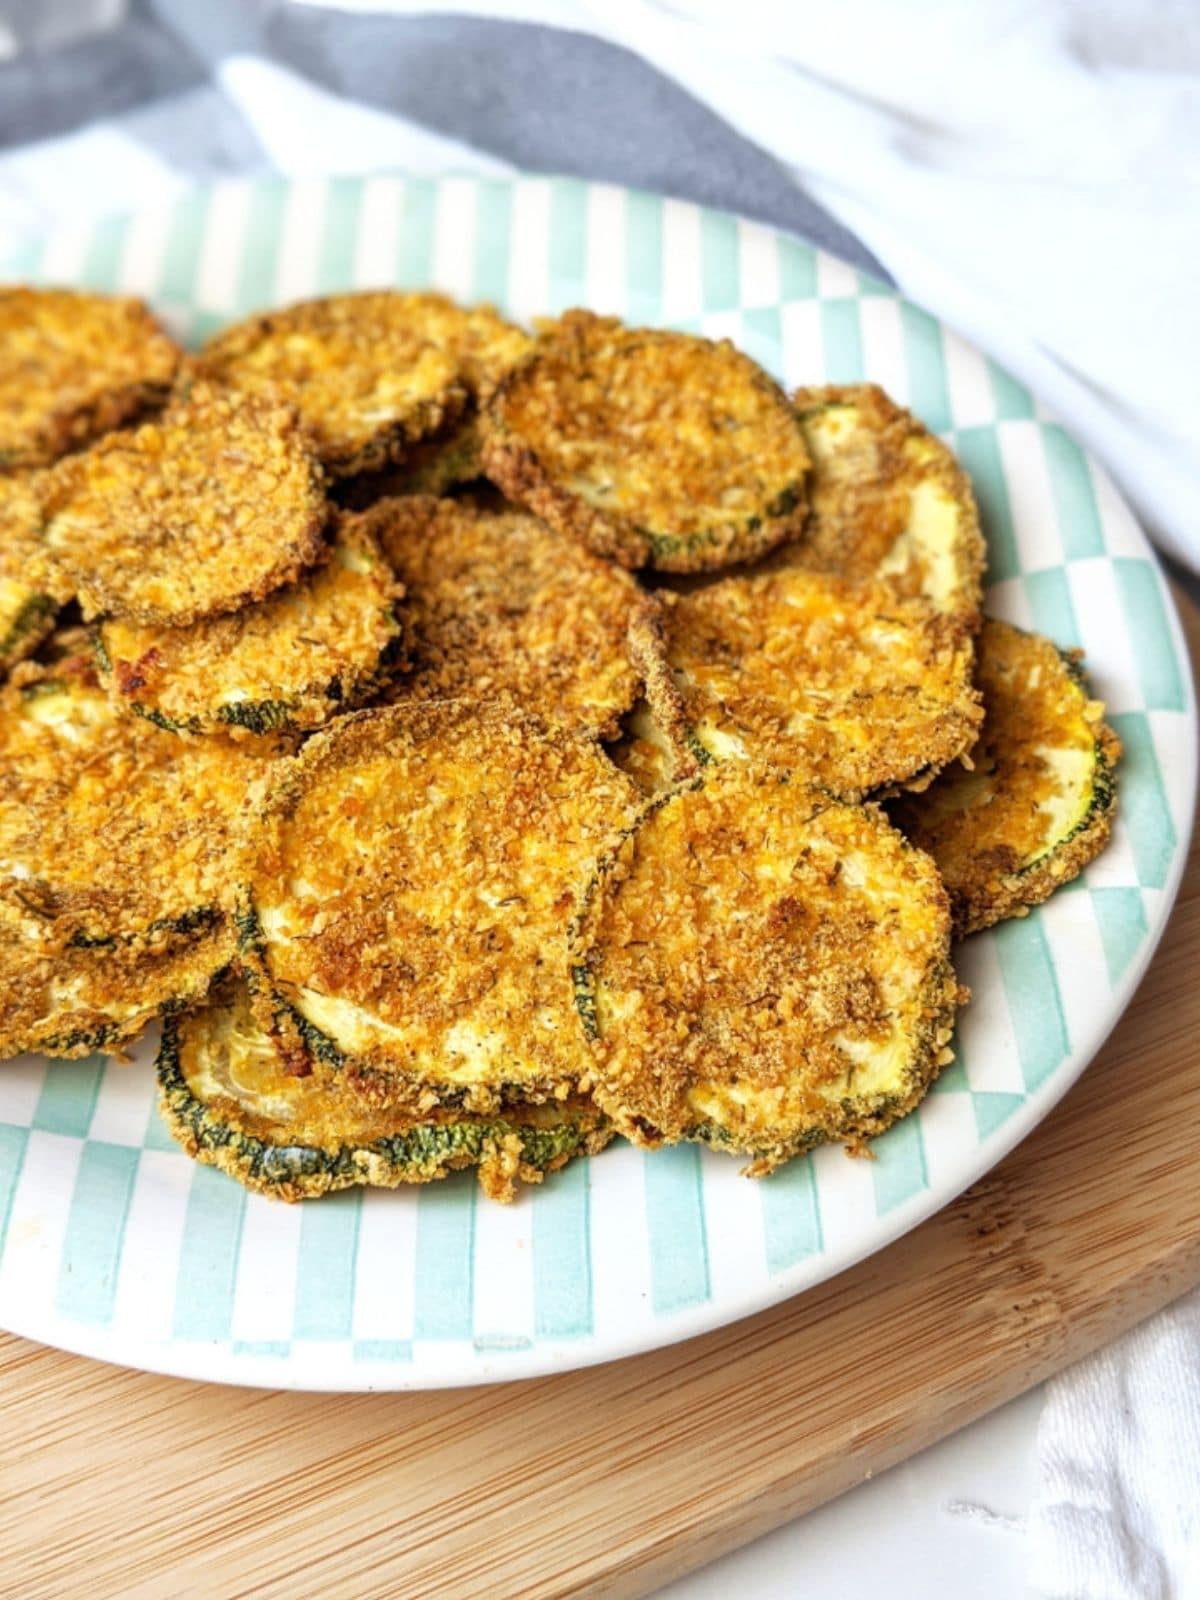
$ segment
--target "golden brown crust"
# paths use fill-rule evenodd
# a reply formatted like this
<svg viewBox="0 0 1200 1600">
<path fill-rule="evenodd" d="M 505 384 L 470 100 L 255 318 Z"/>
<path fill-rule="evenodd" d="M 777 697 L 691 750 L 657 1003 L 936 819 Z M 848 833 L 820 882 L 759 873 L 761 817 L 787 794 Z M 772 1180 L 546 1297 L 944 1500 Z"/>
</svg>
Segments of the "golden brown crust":
<svg viewBox="0 0 1200 1600">
<path fill-rule="evenodd" d="M 594 744 L 512 711 L 441 699 L 358 713 L 317 734 L 284 772 L 263 818 L 248 895 L 261 1004 L 275 1027 L 293 1027 L 284 1044 L 290 1057 L 300 1042 L 355 1069 L 370 1068 L 389 1103 L 423 1111 L 452 1097 L 471 1109 L 491 1110 L 514 1092 L 533 1100 L 565 1093 L 587 1062 L 573 1019 L 564 934 L 571 903 L 598 850 L 633 814 L 637 794 Z M 284 1016 L 263 986 L 286 1003 Z"/>
<path fill-rule="evenodd" d="M 1111 832 L 1116 797 L 1113 773 L 1121 754 L 1120 740 L 1103 721 L 1103 704 L 1091 698 L 1081 670 L 1079 651 L 1064 655 L 1050 640 L 986 618 L 979 642 L 978 680 L 985 706 L 984 726 L 968 763 L 945 772 L 923 796 L 896 804 L 897 825 L 936 860 L 951 897 L 956 935 L 963 936 L 1025 912 L 1073 878 L 1104 849 Z"/>
<path fill-rule="evenodd" d="M 326 560 L 254 606 L 179 628 L 146 627 L 111 617 L 97 625 L 97 652 L 103 680 L 116 703 L 163 726 L 183 731 L 264 732 L 275 729 L 310 730 L 365 701 L 379 685 L 386 660 L 400 641 L 401 626 L 397 606 L 403 594 L 364 519 L 345 513 L 338 519 Z"/>
<path fill-rule="evenodd" d="M 597 553 L 629 567 L 651 566 L 668 571 L 709 570 L 752 559 L 801 531 L 808 454 L 795 416 L 771 379 L 734 346 L 661 330 L 628 329 L 614 319 L 574 310 L 549 326 L 529 358 L 503 381 L 484 413 L 483 469 L 506 494 Z"/>
<path fill-rule="evenodd" d="M 494 511 L 471 503 L 412 496 L 386 501 L 364 514 L 405 587 L 410 670 L 396 678 L 388 693 L 396 702 L 465 696 L 484 702 L 504 700 L 579 732 L 607 736 L 635 699 L 655 625 L 657 604 L 626 574 L 561 537 L 535 518 L 516 510 Z"/>
<path fill-rule="evenodd" d="M 182 354 L 141 300 L 109 297 L 72 290 L 0 287 L 0 343 L 5 356 L 0 375 L 0 469 L 47 465 L 164 400 Z"/>
<path fill-rule="evenodd" d="M 102 943 L 118 940 L 160 949 L 231 910 L 240 873 L 237 858 L 252 802 L 272 763 L 273 746 L 165 733 L 139 718 L 119 717 L 94 678 L 90 658 L 68 657 L 48 669 L 26 662 L 0 694 L 0 901 L 57 940 Z"/>
<path fill-rule="evenodd" d="M 102 1049 L 119 1054 L 159 1015 L 181 1004 L 193 1004 L 204 997 L 214 974 L 227 963 L 233 953 L 234 937 L 230 924 L 222 922 L 158 951 L 122 945 L 102 949 L 65 946 L 0 903 L 0 989 L 5 999 L 0 1011 L 0 1061 L 31 1051 L 62 1058 L 78 1058 Z"/>
<path fill-rule="evenodd" d="M 931 860 L 907 846 L 875 808 L 838 805 L 762 770 L 732 763 L 650 803 L 619 847 L 602 861 L 578 922 L 573 949 L 581 1013 L 595 1045 L 593 1093 L 623 1133 L 643 1144 L 690 1137 L 753 1155 L 756 1175 L 826 1139 L 858 1141 L 911 1109 L 948 1056 L 947 1046 L 960 993 L 949 965 L 949 906 Z"/>
<path fill-rule="evenodd" d="M 978 630 L 986 551 L 970 481 L 946 446 L 874 384 L 801 388 L 793 397 L 813 462 L 808 520 L 801 536 L 775 560 L 854 579 L 884 577 L 903 596 L 921 595 L 964 622 L 973 631 Z"/>
<path fill-rule="evenodd" d="M 475 396 L 485 396 L 528 346 L 530 337 L 504 321 L 489 307 L 462 308 L 438 294 L 371 291 L 316 299 L 253 318 L 220 332 L 201 352 L 196 365 L 201 373 L 243 389 L 276 388 L 296 405 L 313 434 L 326 468 L 336 477 L 377 472 L 402 459 L 417 442 L 450 426 Z"/>
<path fill-rule="evenodd" d="M 935 612 L 925 601 L 900 599 L 886 584 L 856 584 L 794 568 L 724 578 L 687 594 L 663 594 L 666 655 L 682 698 L 689 741 L 716 759 L 751 759 L 779 766 L 833 795 L 852 799 L 893 786 L 926 787 L 936 772 L 971 748 L 982 721 L 982 705 L 972 682 L 974 652 L 970 636 L 955 618 Z"/>
<path fill-rule="evenodd" d="M 262 396 L 232 396 L 198 384 L 158 419 L 129 432 L 109 435 L 85 454 L 65 459 L 47 474 L 44 549 L 80 600 L 86 618 L 111 613 L 140 623 L 180 626 L 260 600 L 300 574 L 320 556 L 327 509 L 321 472 L 292 407 Z"/>
<path fill-rule="evenodd" d="M 52 630 L 59 604 L 69 597 L 47 571 L 43 557 L 41 534 L 43 511 L 38 475 L 15 472 L 0 476 L 0 675 L 33 652 Z"/>
</svg>

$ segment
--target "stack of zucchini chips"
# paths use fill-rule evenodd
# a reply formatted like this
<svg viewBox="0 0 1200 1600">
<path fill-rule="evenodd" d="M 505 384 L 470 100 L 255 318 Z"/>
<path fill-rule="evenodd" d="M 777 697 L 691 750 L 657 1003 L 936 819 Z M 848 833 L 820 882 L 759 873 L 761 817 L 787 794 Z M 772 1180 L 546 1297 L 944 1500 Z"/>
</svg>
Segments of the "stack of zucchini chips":
<svg viewBox="0 0 1200 1600">
<path fill-rule="evenodd" d="M 873 387 L 805 390 L 791 396 L 733 346 L 573 311 L 531 333 L 435 294 L 376 292 L 333 297 L 248 320 L 186 357 L 139 302 L 21 287 L 0 293 L 0 1055 L 120 1053 L 161 1016 L 160 1109 L 186 1151 L 260 1191 L 294 1200 L 347 1186 L 421 1182 L 470 1165 L 496 1199 L 621 1135 L 645 1147 L 689 1139 L 741 1156 L 756 1175 L 831 1139 L 855 1148 L 914 1107 L 944 1063 L 963 991 L 952 968 L 952 941 L 1038 903 L 1102 849 L 1111 827 L 1116 744 L 1072 654 L 980 613 L 984 544 L 968 482 L 944 445 Z"/>
</svg>

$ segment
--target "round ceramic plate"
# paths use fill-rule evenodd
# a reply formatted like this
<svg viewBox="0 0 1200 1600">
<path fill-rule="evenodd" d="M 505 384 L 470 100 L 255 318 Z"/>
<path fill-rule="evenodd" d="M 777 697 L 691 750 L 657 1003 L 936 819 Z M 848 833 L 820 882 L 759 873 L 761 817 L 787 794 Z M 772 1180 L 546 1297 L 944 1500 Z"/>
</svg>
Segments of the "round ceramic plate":
<svg viewBox="0 0 1200 1600">
<path fill-rule="evenodd" d="M 381 178 L 230 184 L 184 198 L 172 209 L 54 233 L 3 266 L 3 276 L 143 294 L 189 342 L 250 311 L 321 292 L 368 286 L 435 286 L 469 300 L 490 299 L 521 320 L 579 305 L 732 339 L 788 385 L 875 380 L 948 440 L 974 479 L 990 545 L 989 609 L 1087 651 L 1089 668 L 1126 748 L 1114 841 L 1082 878 L 1030 916 L 968 941 L 958 964 L 975 997 L 961 1019 L 956 1056 L 920 1109 L 875 1143 L 871 1161 L 828 1147 L 759 1183 L 740 1178 L 737 1162 L 689 1146 L 648 1154 L 623 1144 L 568 1168 L 508 1208 L 484 1202 L 468 1173 L 414 1192 L 353 1192 L 293 1208 L 248 1194 L 229 1177 L 192 1163 L 165 1135 L 155 1111 L 151 1040 L 130 1064 L 24 1060 L 0 1067 L 0 1325 L 42 1341 L 143 1368 L 236 1383 L 356 1390 L 493 1382 L 628 1355 L 730 1322 L 830 1276 L 919 1223 L 995 1163 L 1044 1116 L 1088 1063 L 1130 997 L 1163 928 L 1184 861 L 1195 782 L 1195 729 L 1185 649 L 1170 600 L 1145 539 L 1108 479 L 1024 388 L 923 311 L 805 243 L 725 214 L 608 186 L 553 179 Z"/>
</svg>

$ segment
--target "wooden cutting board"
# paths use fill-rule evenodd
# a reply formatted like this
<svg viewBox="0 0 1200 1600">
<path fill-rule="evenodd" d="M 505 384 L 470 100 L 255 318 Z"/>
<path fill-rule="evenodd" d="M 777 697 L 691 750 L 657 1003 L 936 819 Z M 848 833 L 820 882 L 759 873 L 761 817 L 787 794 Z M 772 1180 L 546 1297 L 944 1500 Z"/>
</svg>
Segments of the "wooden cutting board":
<svg viewBox="0 0 1200 1600">
<path fill-rule="evenodd" d="M 225 1389 L 119 1370 L 0 1335 L 0 1597 L 28 1600 L 79 1594 L 90 1600 L 318 1596 L 325 1600 L 494 1600 L 641 1595 L 892 1465 L 1082 1356 L 1200 1281 L 1200 1197 L 1196 1130 L 1200 1125 L 1200 858 L 1195 844 L 1178 909 L 1146 981 L 1103 1052 L 1059 1108 L 1005 1163 L 936 1217 L 873 1259 L 771 1311 L 686 1344 L 609 1366 L 502 1387 L 405 1395 L 329 1396 Z M 1200 613 L 1185 611 L 1195 659 Z"/>
</svg>

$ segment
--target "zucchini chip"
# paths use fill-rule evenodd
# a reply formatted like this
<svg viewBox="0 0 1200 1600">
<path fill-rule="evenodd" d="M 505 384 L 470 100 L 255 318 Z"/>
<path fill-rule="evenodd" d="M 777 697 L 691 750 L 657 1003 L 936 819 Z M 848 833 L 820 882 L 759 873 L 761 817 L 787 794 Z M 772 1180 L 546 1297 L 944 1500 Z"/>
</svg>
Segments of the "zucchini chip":
<svg viewBox="0 0 1200 1600">
<path fill-rule="evenodd" d="M 142 301 L 60 289 L 9 287 L 0 289 L 0 469 L 47 465 L 165 400 L 182 354 Z"/>
<path fill-rule="evenodd" d="M 1081 668 L 1080 652 L 1062 652 L 1047 639 L 986 618 L 979 641 L 978 682 L 984 698 L 985 718 L 980 741 L 970 754 L 970 764 L 949 769 L 922 796 L 896 804 L 896 824 L 936 861 L 950 895 L 956 933 L 961 937 L 1037 906 L 1102 852 L 1110 835 L 1116 800 L 1114 770 L 1122 752 L 1118 737 L 1103 721 L 1103 704 L 1092 698 Z"/>
<path fill-rule="evenodd" d="M 484 469 L 510 499 L 528 506 L 559 531 L 630 568 L 649 566 L 675 572 L 709 570 L 754 558 L 801 532 L 809 458 L 796 415 L 774 382 L 734 346 L 667 331 L 626 328 L 617 320 L 574 310 L 550 325 L 530 357 L 503 382 L 484 415 Z"/>
<path fill-rule="evenodd" d="M 485 395 L 529 346 L 529 336 L 501 319 L 490 307 L 462 308 L 438 294 L 372 291 L 327 297 L 256 317 L 222 331 L 199 353 L 198 369 L 216 380 L 254 391 L 269 387 L 294 401 L 316 440 L 322 461 L 335 478 L 376 471 L 404 457 L 416 442 L 451 425 L 475 395 Z"/>
<path fill-rule="evenodd" d="M 45 569 L 41 541 L 42 513 L 41 500 L 31 475 L 15 473 L 0 476 L 0 675 L 33 652 L 52 630 L 60 601 L 68 597 L 60 591 L 56 596 L 54 581 Z"/>
<path fill-rule="evenodd" d="M 363 518 L 342 514 L 327 559 L 295 582 L 239 613 L 200 620 L 187 628 L 149 628 L 111 617 L 97 625 L 96 646 L 101 672 L 115 701 L 167 729 L 193 732 L 240 729 L 260 734 L 278 729 L 310 730 L 370 697 L 381 679 L 386 660 L 399 644 L 400 624 L 395 605 L 402 593 Z"/>
<path fill-rule="evenodd" d="M 445 700 L 356 713 L 315 735 L 283 772 L 262 818 L 243 918 L 244 944 L 261 1017 L 302 1072 L 308 1060 L 380 1073 L 387 1104 L 422 1114 L 440 1104 L 490 1112 L 510 1100 L 562 1099 L 588 1064 L 572 1010 L 565 935 L 571 905 L 602 845 L 631 820 L 637 794 L 596 745 L 513 711 Z"/>
<path fill-rule="evenodd" d="M 245 986 L 232 984 L 206 1008 L 166 1022 L 157 1063 L 160 1111 L 170 1132 L 193 1158 L 222 1170 L 252 1190 L 293 1202 L 353 1186 L 390 1187 L 432 1181 L 460 1168 L 477 1167 L 482 1188 L 492 1199 L 512 1200 L 517 1182 L 537 1183 L 576 1155 L 599 1151 L 612 1135 L 606 1118 L 581 1097 L 544 1106 L 512 1106 L 486 1117 L 434 1110 L 418 1120 L 368 1106 L 347 1096 L 327 1074 L 298 1077 L 289 1072 L 270 1036 L 257 1025 Z"/>
<path fill-rule="evenodd" d="M 235 940 L 231 922 L 220 923 L 175 946 L 155 951 L 125 945 L 102 949 L 56 944 L 41 927 L 14 915 L 0 902 L 0 988 L 5 1000 L 0 1012 L 0 1061 L 31 1051 L 62 1058 L 77 1058 L 102 1049 L 120 1054 L 157 1016 L 203 999 L 215 974 L 232 959 Z"/>
<path fill-rule="evenodd" d="M 851 578 L 885 578 L 904 596 L 920 595 L 977 631 L 986 553 L 971 484 L 947 447 L 875 385 L 803 389 L 793 396 L 813 464 L 809 519 L 800 541 L 780 554 L 779 561 Z"/>
<path fill-rule="evenodd" d="M 319 558 L 327 509 L 320 468 L 292 408 L 266 397 L 231 397 L 197 384 L 159 419 L 128 432 L 109 435 L 86 453 L 65 459 L 47 475 L 43 547 L 73 585 L 87 619 L 110 612 L 143 624 L 181 626 L 261 600 Z"/>
<path fill-rule="evenodd" d="M 155 949 L 214 924 L 233 907 L 240 871 L 237 852 L 252 806 L 266 780 L 276 748 L 265 741 L 236 742 L 218 737 L 196 739 L 163 732 L 144 720 L 120 716 L 97 683 L 89 659 L 67 656 L 52 668 L 24 664 L 0 693 L 0 900 L 19 915 L 77 946 L 110 946 L 124 941 Z"/>
<path fill-rule="evenodd" d="M 643 674 L 642 655 L 656 645 L 657 607 L 629 575 L 554 533 L 536 518 L 514 510 L 494 511 L 466 502 L 407 496 L 383 502 L 366 515 L 405 588 L 410 671 L 394 680 L 389 696 L 397 702 L 462 697 L 487 701 L 507 700 L 530 712 L 585 733 L 609 734 L 636 698 Z"/>
<path fill-rule="evenodd" d="M 620 1131 L 642 1145 L 686 1138 L 749 1154 L 755 1176 L 826 1140 L 858 1144 L 913 1108 L 946 1060 L 956 1007 L 964 999 L 949 963 L 950 907 L 932 861 L 904 841 L 876 808 L 835 804 L 774 774 L 739 763 L 712 769 L 692 784 L 648 803 L 639 821 L 599 866 L 582 904 L 573 939 L 576 1001 L 594 1052 L 593 1094 Z"/>
<path fill-rule="evenodd" d="M 858 584 L 796 569 L 726 577 L 687 594 L 663 594 L 666 654 L 683 700 L 690 746 L 701 759 L 752 759 L 781 767 L 833 795 L 852 799 L 896 785 L 923 789 L 940 769 L 969 749 L 977 737 L 983 711 L 972 681 L 973 641 L 961 624 L 919 600 L 902 600 L 884 584 Z"/>
</svg>

